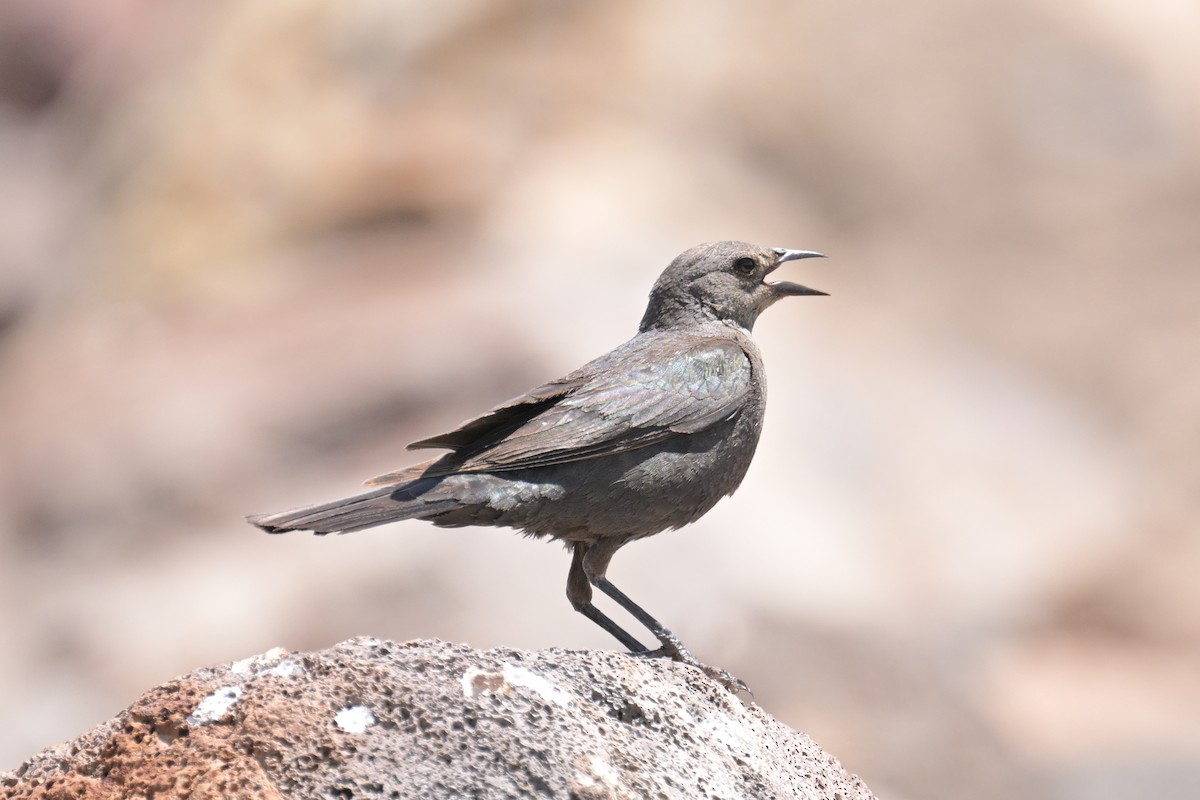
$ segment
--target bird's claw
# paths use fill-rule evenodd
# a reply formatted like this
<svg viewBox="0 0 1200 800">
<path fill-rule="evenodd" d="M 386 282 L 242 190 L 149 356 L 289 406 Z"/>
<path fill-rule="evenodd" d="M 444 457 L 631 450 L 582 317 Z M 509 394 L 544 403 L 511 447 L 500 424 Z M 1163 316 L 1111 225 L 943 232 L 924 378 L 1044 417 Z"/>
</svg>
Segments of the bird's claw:
<svg viewBox="0 0 1200 800">
<path fill-rule="evenodd" d="M 714 667 L 697 662 L 695 665 L 709 677 L 719 683 L 732 694 L 736 695 L 743 691 L 747 693 L 753 701 L 754 693 L 744 681 L 726 670 Z"/>
<path fill-rule="evenodd" d="M 675 661 L 695 668 L 720 684 L 734 695 L 744 691 L 753 699 L 755 694 L 745 682 L 726 670 L 710 666 L 699 660 L 676 639 L 668 641 L 664 641 L 663 645 L 656 649 L 634 654 L 639 657 L 655 658 L 668 657 Z"/>
</svg>

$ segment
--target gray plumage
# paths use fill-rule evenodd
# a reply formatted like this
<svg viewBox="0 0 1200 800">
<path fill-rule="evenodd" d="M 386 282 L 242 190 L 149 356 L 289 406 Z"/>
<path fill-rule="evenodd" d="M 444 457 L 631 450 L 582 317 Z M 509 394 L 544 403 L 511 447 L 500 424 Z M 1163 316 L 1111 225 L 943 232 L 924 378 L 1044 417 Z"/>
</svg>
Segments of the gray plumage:
<svg viewBox="0 0 1200 800">
<path fill-rule="evenodd" d="M 409 448 L 446 448 L 448 454 L 369 481 L 371 491 L 333 502 L 247 519 L 269 533 L 306 529 L 320 534 L 352 531 L 413 517 L 447 527 L 474 525 L 504 526 L 564 541 L 574 552 L 567 593 L 574 606 L 637 653 L 647 649 L 591 604 L 591 586 L 599 587 L 641 620 L 663 644 L 658 652 L 701 666 L 665 628 L 616 589 L 604 576 L 612 555 L 627 542 L 693 522 L 739 486 L 757 447 L 767 395 L 762 359 L 749 334 L 760 312 L 784 296 L 824 294 L 793 283 L 766 280 L 782 262 L 821 254 L 731 241 L 696 246 L 677 257 L 657 280 L 636 337 L 563 377 L 538 387 L 448 432 L 410 444 Z"/>
</svg>

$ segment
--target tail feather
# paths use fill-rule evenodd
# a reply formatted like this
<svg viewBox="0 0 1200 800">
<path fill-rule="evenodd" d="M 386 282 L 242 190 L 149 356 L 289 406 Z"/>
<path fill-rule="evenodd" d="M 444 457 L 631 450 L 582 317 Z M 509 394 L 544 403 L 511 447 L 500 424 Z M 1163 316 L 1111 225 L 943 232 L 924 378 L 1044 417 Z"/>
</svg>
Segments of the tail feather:
<svg viewBox="0 0 1200 800">
<path fill-rule="evenodd" d="M 452 498 L 423 499 L 419 496 L 414 497 L 410 487 L 392 485 L 350 497 L 273 514 L 247 516 L 247 521 L 270 533 L 280 533 L 295 530 L 308 530 L 318 534 L 345 533 L 404 519 L 421 518 L 438 514 L 457 506 L 458 502 Z"/>
</svg>

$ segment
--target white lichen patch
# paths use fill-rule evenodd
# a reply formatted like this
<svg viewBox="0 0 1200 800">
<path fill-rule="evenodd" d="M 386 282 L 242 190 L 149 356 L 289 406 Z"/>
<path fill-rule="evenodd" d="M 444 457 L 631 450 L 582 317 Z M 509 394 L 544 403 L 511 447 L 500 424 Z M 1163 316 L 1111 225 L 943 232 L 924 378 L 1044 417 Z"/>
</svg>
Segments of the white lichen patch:
<svg viewBox="0 0 1200 800">
<path fill-rule="evenodd" d="M 613 766 L 608 760 L 592 754 L 589 759 L 592 774 L 606 785 L 610 787 L 616 787 L 619 779 L 619 774 Z"/>
<path fill-rule="evenodd" d="M 731 750 L 740 752 L 752 749 L 755 735 L 737 720 L 731 717 L 722 715 L 707 715 L 699 727 Z"/>
<path fill-rule="evenodd" d="M 230 672 L 237 674 L 248 674 L 252 672 L 255 662 L 263 656 L 253 656 L 233 662 L 230 666 Z"/>
<path fill-rule="evenodd" d="M 268 670 L 263 674 L 287 678 L 292 678 L 304 675 L 305 670 L 302 664 L 288 657 Z"/>
<path fill-rule="evenodd" d="M 569 694 L 556 686 L 542 676 L 522 667 L 506 663 L 503 667 L 503 677 L 508 685 L 528 688 L 544 699 L 560 706 L 567 706 L 572 702 Z"/>
<path fill-rule="evenodd" d="M 484 670 L 474 667 L 469 667 L 464 671 L 461 681 L 464 697 L 469 698 L 499 694 L 507 694 L 509 687 L 503 674 Z"/>
<path fill-rule="evenodd" d="M 361 734 L 378 721 L 367 707 L 360 705 L 345 707 L 335 715 L 334 721 L 336 726 L 347 733 Z"/>
<path fill-rule="evenodd" d="M 230 671 L 236 674 L 257 674 L 284 658 L 288 655 L 288 651 L 280 646 L 261 654 L 253 656 L 234 662 L 230 665 Z"/>
<path fill-rule="evenodd" d="M 500 672 L 489 671 L 475 667 L 471 667 L 464 671 L 461 681 L 464 697 L 471 698 L 482 696 L 507 695 L 515 688 L 529 689 L 543 699 L 560 706 L 567 706 L 572 702 L 570 695 L 540 675 L 522 667 L 506 663 Z"/>
<path fill-rule="evenodd" d="M 575 774 L 575 786 L 585 790 L 603 789 L 609 795 L 613 794 L 618 787 L 620 776 L 616 769 L 608 759 L 594 755 L 580 756 L 575 760 L 578 768 Z"/>
<path fill-rule="evenodd" d="M 218 689 L 200 701 L 193 713 L 187 717 L 187 722 L 191 725 L 201 725 L 218 721 L 224 717 L 236 703 L 243 693 L 242 687 L 237 685 L 229 685 Z"/>
<path fill-rule="evenodd" d="M 344 645 L 353 645 L 372 648 L 379 647 L 383 642 L 378 638 L 371 636 L 364 635 L 351 638 L 341 644 Z"/>
</svg>

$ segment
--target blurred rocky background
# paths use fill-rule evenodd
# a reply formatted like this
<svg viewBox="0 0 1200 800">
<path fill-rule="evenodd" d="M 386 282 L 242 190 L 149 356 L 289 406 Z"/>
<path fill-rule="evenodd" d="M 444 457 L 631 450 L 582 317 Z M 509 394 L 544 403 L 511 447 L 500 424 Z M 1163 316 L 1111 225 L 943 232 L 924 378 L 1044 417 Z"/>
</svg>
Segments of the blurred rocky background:
<svg viewBox="0 0 1200 800">
<path fill-rule="evenodd" d="M 757 326 L 772 381 L 765 437 L 744 487 L 697 525 L 623 550 L 610 574 L 705 658 L 745 678 L 764 707 L 835 754 L 884 798 L 1098 798 L 1200 795 L 1200 13 L 1194 3 L 1030 0 L 656 3 L 525 0 L 5 1 L 0 10 L 0 767 L 82 732 L 172 676 L 279 647 L 316 650 L 359 633 L 400 640 L 428 636 L 482 646 L 616 648 L 565 601 L 566 552 L 495 529 L 442 531 L 414 522 L 341 538 L 265 537 L 241 518 L 353 492 L 361 480 L 414 461 L 402 447 L 573 367 L 633 334 L 650 284 L 674 254 L 700 241 L 729 238 L 825 251 L 831 259 L 788 266 L 788 277 L 832 293 L 777 306 Z"/>
</svg>

